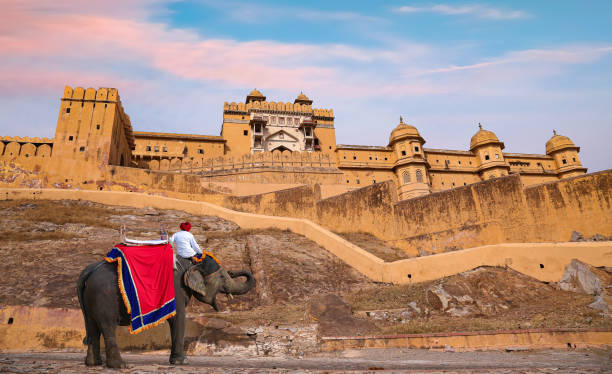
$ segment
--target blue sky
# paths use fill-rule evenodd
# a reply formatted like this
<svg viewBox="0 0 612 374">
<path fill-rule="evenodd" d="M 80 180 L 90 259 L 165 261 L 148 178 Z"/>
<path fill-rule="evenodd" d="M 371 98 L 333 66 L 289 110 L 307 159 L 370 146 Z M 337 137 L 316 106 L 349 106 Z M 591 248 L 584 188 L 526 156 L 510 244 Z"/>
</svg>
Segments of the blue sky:
<svg viewBox="0 0 612 374">
<path fill-rule="evenodd" d="M 63 86 L 117 87 L 135 130 L 219 134 L 223 101 L 242 101 L 252 88 L 259 88 L 271 101 L 292 101 L 301 90 L 314 100 L 314 106 L 335 109 L 337 143 L 385 145 L 400 116 L 418 128 L 430 148 L 467 149 L 479 122 L 496 133 L 509 152 L 541 153 L 554 128 L 580 145 L 583 164 L 593 171 L 610 168 L 609 140 L 612 134 L 612 1 L 362 1 L 312 1 L 305 3 L 266 1 L 135 1 L 75 2 L 67 0 L 5 0 L 0 18 L 0 131 L 1 135 L 53 136 Z"/>
</svg>

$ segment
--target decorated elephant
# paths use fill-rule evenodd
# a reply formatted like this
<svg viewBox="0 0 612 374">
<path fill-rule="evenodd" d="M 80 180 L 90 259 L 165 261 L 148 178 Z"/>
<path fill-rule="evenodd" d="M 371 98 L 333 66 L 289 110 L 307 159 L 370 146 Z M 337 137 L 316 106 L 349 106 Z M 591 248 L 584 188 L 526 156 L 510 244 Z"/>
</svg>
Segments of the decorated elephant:
<svg viewBox="0 0 612 374">
<path fill-rule="evenodd" d="M 106 365 L 111 368 L 119 368 L 124 366 L 118 347 L 115 335 L 117 325 L 125 326 L 130 324 L 131 319 L 118 286 L 118 272 L 115 264 L 103 261 L 88 265 L 80 274 L 77 284 L 78 297 L 85 323 L 86 336 L 83 342 L 88 346 L 85 364 L 91 366 L 103 364 L 100 353 L 100 334 L 104 336 L 106 355 Z M 209 255 L 201 262 L 193 266 L 189 260 L 180 259 L 174 271 L 174 297 L 176 314 L 167 320 L 170 326 L 172 346 L 169 360 L 172 365 L 185 364 L 184 341 L 186 307 L 192 295 L 200 301 L 208 304 L 218 311 L 216 296 L 219 292 L 231 295 L 245 294 L 255 286 L 255 281 L 251 273 L 243 270 L 235 272 L 225 270 Z M 245 282 L 234 280 L 238 277 L 246 277 Z"/>
</svg>

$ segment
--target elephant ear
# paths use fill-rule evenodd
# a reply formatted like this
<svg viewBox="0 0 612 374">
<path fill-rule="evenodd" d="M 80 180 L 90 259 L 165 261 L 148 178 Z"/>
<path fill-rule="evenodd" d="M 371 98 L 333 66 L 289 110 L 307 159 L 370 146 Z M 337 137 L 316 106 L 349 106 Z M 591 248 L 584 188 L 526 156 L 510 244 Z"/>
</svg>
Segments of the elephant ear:
<svg viewBox="0 0 612 374">
<path fill-rule="evenodd" d="M 202 295 L 206 295 L 205 287 L 204 278 L 201 273 L 196 266 L 192 266 L 191 268 L 187 270 L 184 274 L 184 282 L 187 287 L 196 292 Z"/>
</svg>

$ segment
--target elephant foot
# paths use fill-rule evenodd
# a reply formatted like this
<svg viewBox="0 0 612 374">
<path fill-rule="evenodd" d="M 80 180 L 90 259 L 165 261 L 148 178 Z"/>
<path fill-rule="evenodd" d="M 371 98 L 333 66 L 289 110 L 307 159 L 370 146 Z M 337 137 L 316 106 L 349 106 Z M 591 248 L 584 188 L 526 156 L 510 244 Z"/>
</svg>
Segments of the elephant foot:
<svg viewBox="0 0 612 374">
<path fill-rule="evenodd" d="M 94 350 L 92 347 L 88 347 L 87 357 L 86 355 L 85 362 L 86 366 L 98 366 L 103 364 L 102 360 L 98 352 L 97 356 L 94 352 Z"/>
<path fill-rule="evenodd" d="M 171 365 L 185 365 L 187 364 L 187 360 L 186 356 L 182 355 L 183 356 L 170 356 L 170 357 L 169 361 Z"/>
<path fill-rule="evenodd" d="M 120 358 L 107 358 L 106 365 L 109 368 L 119 369 L 122 368 L 127 368 L 127 364 Z"/>
<path fill-rule="evenodd" d="M 86 357 L 85 362 L 86 366 L 99 366 L 103 364 L 103 361 L 99 358 L 96 359 L 88 357 Z"/>
</svg>

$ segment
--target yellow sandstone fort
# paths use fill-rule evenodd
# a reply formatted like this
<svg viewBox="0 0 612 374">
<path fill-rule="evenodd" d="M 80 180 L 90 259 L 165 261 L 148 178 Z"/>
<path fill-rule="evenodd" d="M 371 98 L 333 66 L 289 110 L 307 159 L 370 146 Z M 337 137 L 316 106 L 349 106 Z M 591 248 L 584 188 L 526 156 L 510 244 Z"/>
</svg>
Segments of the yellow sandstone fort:
<svg viewBox="0 0 612 374">
<path fill-rule="evenodd" d="M 588 175 L 579 158 L 579 148 L 568 137 L 555 133 L 545 144 L 545 154 L 505 153 L 503 142 L 491 131 L 480 127 L 464 151 L 425 148 L 426 141 L 415 127 L 400 121 L 391 125 L 388 145 L 345 145 L 336 143 L 333 109 L 314 108 L 312 100 L 302 93 L 292 102 L 271 102 L 258 90 L 251 91 L 243 102 L 224 103 L 221 136 L 134 131 L 130 119 L 123 107 L 116 88 L 65 88 L 60 104 L 54 139 L 10 137 L 0 137 L 0 187 L 13 188 L 115 191 L 137 192 L 211 203 L 238 211 L 285 217 L 305 218 L 335 232 L 367 232 L 414 255 L 435 253 L 489 244 L 567 241 L 575 229 L 586 236 L 597 234 L 612 235 L 612 223 L 609 197 L 612 190 L 612 174 L 609 170 Z"/>
<path fill-rule="evenodd" d="M 124 111 L 117 90 L 113 88 L 87 89 L 66 87 L 61 102 L 54 139 L 3 138 L 0 147 L 2 155 L 23 158 L 52 158 L 58 160 L 81 160 L 98 167 L 107 164 L 180 173 L 197 174 L 219 184 L 247 182 L 255 184 L 310 184 L 335 185 L 334 191 L 341 192 L 393 179 L 400 200 L 466 185 L 492 178 L 519 173 L 526 185 L 552 181 L 584 174 L 587 169 L 582 166 L 578 155 L 579 149 L 568 137 L 556 134 L 546 142 L 546 154 L 504 153 L 504 145 L 493 132 L 480 128 L 471 138 L 469 150 L 446 150 L 425 148 L 425 140 L 415 127 L 401 121 L 391 132 L 387 146 L 336 144 L 333 110 L 312 108 L 313 101 L 301 92 L 292 103 L 267 101 L 265 96 L 257 90 L 250 91 L 244 103 L 224 103 L 221 136 L 145 132 L 133 131 L 129 116 Z"/>
</svg>

